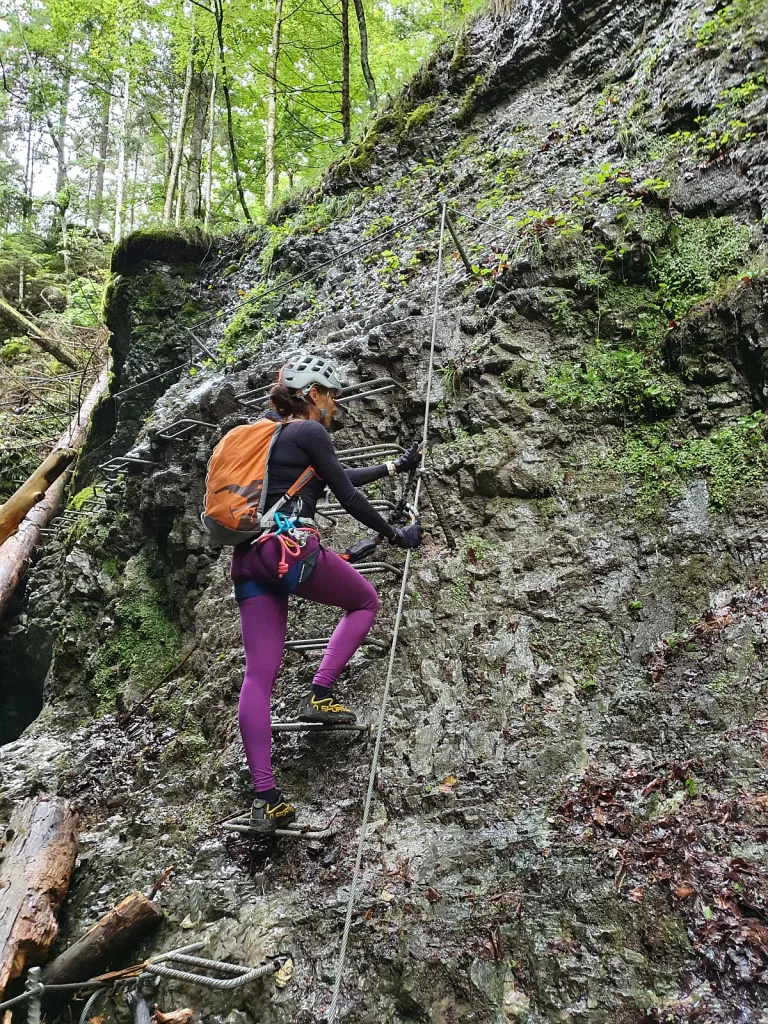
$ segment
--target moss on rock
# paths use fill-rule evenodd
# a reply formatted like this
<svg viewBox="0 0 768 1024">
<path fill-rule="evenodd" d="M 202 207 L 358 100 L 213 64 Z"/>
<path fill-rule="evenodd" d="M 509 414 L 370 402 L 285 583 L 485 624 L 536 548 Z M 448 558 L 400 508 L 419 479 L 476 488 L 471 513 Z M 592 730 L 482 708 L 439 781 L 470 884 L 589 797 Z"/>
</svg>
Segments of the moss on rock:
<svg viewBox="0 0 768 1024">
<path fill-rule="evenodd" d="M 134 232 L 126 236 L 113 250 L 111 265 L 111 272 L 128 275 L 146 261 L 157 260 L 170 263 L 201 263 L 210 251 L 214 242 L 212 237 L 198 228 L 182 229 L 154 228 Z"/>
</svg>

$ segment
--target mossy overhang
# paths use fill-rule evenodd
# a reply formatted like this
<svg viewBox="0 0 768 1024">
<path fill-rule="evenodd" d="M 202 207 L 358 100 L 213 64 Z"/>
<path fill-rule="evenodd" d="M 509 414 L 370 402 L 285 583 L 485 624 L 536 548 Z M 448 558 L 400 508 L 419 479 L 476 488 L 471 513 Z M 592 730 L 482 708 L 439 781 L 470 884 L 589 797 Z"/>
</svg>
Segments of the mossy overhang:
<svg viewBox="0 0 768 1024">
<path fill-rule="evenodd" d="M 171 264 L 201 263 L 215 246 L 215 238 L 198 228 L 177 229 L 173 228 L 152 228 L 133 232 L 122 239 L 114 248 L 110 268 L 113 274 L 128 275 L 137 271 L 148 261 L 160 261 Z"/>
</svg>

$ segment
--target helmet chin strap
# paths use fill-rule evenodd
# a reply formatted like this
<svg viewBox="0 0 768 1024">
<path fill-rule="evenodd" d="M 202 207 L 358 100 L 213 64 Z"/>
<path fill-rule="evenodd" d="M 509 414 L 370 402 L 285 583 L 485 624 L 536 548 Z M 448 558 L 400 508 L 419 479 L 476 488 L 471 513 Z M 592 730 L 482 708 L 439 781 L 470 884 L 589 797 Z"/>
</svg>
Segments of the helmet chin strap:
<svg viewBox="0 0 768 1024">
<path fill-rule="evenodd" d="M 328 394 L 325 395 L 326 398 L 325 407 L 321 408 L 316 403 L 311 400 L 308 392 L 306 398 L 311 404 L 320 414 L 320 421 L 321 425 L 325 426 L 327 417 L 327 412 Z M 303 396 L 303 392 L 298 393 Z"/>
</svg>

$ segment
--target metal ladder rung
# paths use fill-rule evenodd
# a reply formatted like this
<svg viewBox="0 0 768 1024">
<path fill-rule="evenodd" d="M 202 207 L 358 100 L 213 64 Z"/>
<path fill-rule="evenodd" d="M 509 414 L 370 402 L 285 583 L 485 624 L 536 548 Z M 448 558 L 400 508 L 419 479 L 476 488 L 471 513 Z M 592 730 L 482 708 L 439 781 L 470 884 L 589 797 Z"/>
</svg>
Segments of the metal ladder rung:
<svg viewBox="0 0 768 1024">
<path fill-rule="evenodd" d="M 352 566 L 363 576 L 374 575 L 386 573 L 390 573 L 400 578 L 403 576 L 403 569 L 399 566 L 384 562 L 371 562 L 367 563 L 363 562 Z"/>
<path fill-rule="evenodd" d="M 311 840 L 327 838 L 336 834 L 339 828 L 332 824 L 324 828 L 317 828 L 308 824 L 304 825 L 297 823 L 282 829 L 278 829 L 273 833 L 264 834 L 254 831 L 249 824 L 250 819 L 248 813 L 234 817 L 223 823 L 222 827 L 229 830 L 264 838 L 271 838 L 275 836 L 282 838 L 290 838 Z"/>
<path fill-rule="evenodd" d="M 396 385 L 393 381 L 392 383 L 373 389 L 353 394 L 346 397 L 339 397 L 337 400 L 337 404 L 344 404 L 353 400 L 369 398 L 371 396 L 394 390 Z"/>
<path fill-rule="evenodd" d="M 374 727 L 366 723 L 324 723 L 293 721 L 286 722 L 273 722 L 271 728 L 273 732 L 280 733 L 303 732 L 311 732 L 328 734 L 342 732 L 371 733 Z"/>
<path fill-rule="evenodd" d="M 341 401 L 360 396 L 361 391 L 366 393 L 372 389 L 378 389 L 382 387 L 386 387 L 390 389 L 397 386 L 397 382 L 391 376 L 384 376 L 382 377 L 360 382 L 350 385 L 342 390 L 338 397 Z"/>
<path fill-rule="evenodd" d="M 217 429 L 217 425 L 203 421 L 187 418 L 182 418 L 172 422 L 157 432 L 154 436 L 167 441 L 171 441 L 185 437 L 190 433 L 194 432 L 195 427 L 204 427 L 210 429 Z"/>
<path fill-rule="evenodd" d="M 321 650 L 326 648 L 330 641 L 331 637 L 322 637 L 320 638 L 310 638 L 286 641 L 285 646 L 285 650 Z M 375 639 L 368 639 L 364 641 L 363 646 L 367 646 L 384 651 L 388 649 L 388 645 L 382 641 Z"/>
<path fill-rule="evenodd" d="M 265 975 L 274 973 L 279 969 L 280 963 L 277 959 L 257 967 L 250 967 L 186 955 L 178 952 L 173 952 L 162 956 L 162 962 L 154 961 L 147 965 L 145 972 L 153 975 L 175 979 L 217 990 L 230 990 L 238 988 Z M 178 963 L 234 975 L 234 977 L 219 977 L 200 974 L 167 966 L 167 963 Z"/>
<path fill-rule="evenodd" d="M 340 505 L 336 504 L 316 505 L 316 512 L 322 515 L 331 517 L 351 514 Z M 397 505 L 392 501 L 385 499 L 374 499 L 369 502 L 376 511 L 390 511 L 396 509 Z"/>
<path fill-rule="evenodd" d="M 354 461 L 360 461 L 367 458 L 376 458 L 380 459 L 390 455 L 399 455 L 404 453 L 404 449 L 399 445 L 392 443 L 383 443 L 379 444 L 342 450 L 337 452 L 337 456 L 340 462 L 343 463 Z"/>
<path fill-rule="evenodd" d="M 153 461 L 130 456 L 124 456 L 111 459 L 98 467 L 106 475 L 112 475 L 117 476 L 124 472 L 130 465 L 134 465 L 142 467 L 149 466 L 153 467 L 157 464 Z"/>
</svg>

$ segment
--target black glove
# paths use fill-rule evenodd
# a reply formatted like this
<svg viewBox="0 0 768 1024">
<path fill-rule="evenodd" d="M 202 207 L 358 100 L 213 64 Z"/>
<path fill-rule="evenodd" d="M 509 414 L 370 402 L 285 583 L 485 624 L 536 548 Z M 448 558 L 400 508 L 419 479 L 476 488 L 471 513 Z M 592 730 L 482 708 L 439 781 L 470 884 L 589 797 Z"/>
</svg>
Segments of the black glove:
<svg viewBox="0 0 768 1024">
<path fill-rule="evenodd" d="M 423 538 L 423 529 L 419 523 L 414 524 L 403 528 L 395 528 L 395 536 L 390 540 L 390 544 L 401 548 L 410 549 L 414 549 L 420 546 Z"/>
<path fill-rule="evenodd" d="M 417 469 L 421 461 L 421 454 L 419 441 L 414 441 L 404 454 L 399 457 L 395 463 L 396 472 L 401 473 Z"/>
</svg>

